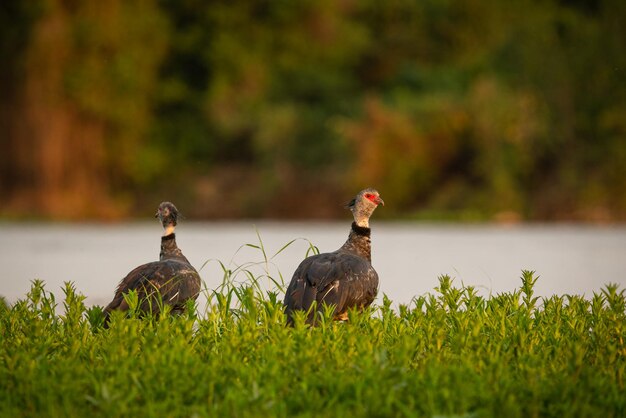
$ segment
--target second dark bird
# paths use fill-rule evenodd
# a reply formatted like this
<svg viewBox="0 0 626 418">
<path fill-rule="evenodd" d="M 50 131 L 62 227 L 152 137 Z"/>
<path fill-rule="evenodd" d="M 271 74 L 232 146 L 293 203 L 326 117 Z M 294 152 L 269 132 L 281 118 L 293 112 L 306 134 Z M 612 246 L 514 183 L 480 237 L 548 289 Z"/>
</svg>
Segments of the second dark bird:
<svg viewBox="0 0 626 418">
<path fill-rule="evenodd" d="M 133 289 L 137 292 L 139 299 L 139 305 L 142 312 L 158 315 L 163 305 L 171 305 L 173 314 L 184 311 L 187 301 L 194 300 L 198 297 L 201 287 L 201 279 L 197 271 L 189 262 L 177 245 L 174 231 L 177 224 L 179 213 L 176 207 L 170 202 L 162 202 L 159 206 L 155 216 L 159 219 L 164 229 L 164 233 L 161 239 L 160 255 L 159 260 L 136 267 L 120 282 L 115 292 L 114 298 L 104 310 L 105 318 L 105 327 L 108 327 L 110 313 L 115 310 L 126 311 L 129 307 L 124 298 L 124 294 Z"/>
<path fill-rule="evenodd" d="M 334 306 L 334 318 L 340 320 L 347 319 L 347 311 L 351 308 L 363 309 L 373 303 L 378 291 L 378 275 L 371 264 L 371 245 L 369 219 L 377 207 L 384 202 L 376 190 L 369 188 L 360 192 L 348 205 L 353 214 L 354 218 L 348 238 L 341 248 L 333 252 L 320 254 L 306 258 L 296 270 L 286 292 L 284 301 L 288 323 L 293 323 L 293 312 L 298 311 L 309 312 L 306 323 L 315 324 L 315 310 L 321 310 L 324 304 Z M 317 308 L 312 310 L 313 302 L 317 302 Z"/>
</svg>

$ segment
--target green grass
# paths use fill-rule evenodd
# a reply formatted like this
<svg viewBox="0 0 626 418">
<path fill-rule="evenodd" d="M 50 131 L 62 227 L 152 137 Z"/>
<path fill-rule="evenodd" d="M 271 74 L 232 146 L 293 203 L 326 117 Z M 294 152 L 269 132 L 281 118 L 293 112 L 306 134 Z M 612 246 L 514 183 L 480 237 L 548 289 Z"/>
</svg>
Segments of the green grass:
<svg viewBox="0 0 626 418">
<path fill-rule="evenodd" d="M 609 285 L 589 299 L 578 296 L 554 296 L 543 299 L 533 296 L 534 273 L 523 271 L 520 289 L 487 298 L 478 295 L 472 287 L 456 288 L 446 275 L 432 294 L 417 296 L 410 305 L 392 309 L 390 300 L 363 313 L 351 312 L 349 323 L 332 322 L 328 313 L 320 315 L 320 327 L 305 327 L 302 315 L 293 328 L 285 326 L 280 290 L 267 290 L 260 284 L 263 274 L 252 274 L 253 263 L 230 267 L 223 265 L 224 285 L 214 291 L 205 291 L 210 304 L 200 312 L 193 308 L 183 317 L 164 316 L 157 320 L 114 315 L 110 329 L 102 329 L 102 313 L 100 307 L 85 308 L 84 299 L 70 283 L 66 284 L 61 310 L 41 281 L 35 281 L 26 298 L 10 306 L 0 304 L 0 416 L 96 417 L 139 416 L 223 417 L 291 416 L 316 417 L 403 416 L 412 417 L 626 417 L 626 296 L 614 285 Z M 272 260 L 263 250 L 265 278 L 280 288 L 283 279 L 271 272 Z"/>
</svg>

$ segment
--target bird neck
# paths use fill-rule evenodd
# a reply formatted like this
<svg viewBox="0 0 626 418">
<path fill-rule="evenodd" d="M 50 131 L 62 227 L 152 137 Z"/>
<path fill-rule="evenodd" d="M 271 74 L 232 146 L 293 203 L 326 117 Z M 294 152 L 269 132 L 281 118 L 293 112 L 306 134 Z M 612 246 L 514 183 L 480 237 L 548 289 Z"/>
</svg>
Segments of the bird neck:
<svg viewBox="0 0 626 418">
<path fill-rule="evenodd" d="M 364 207 L 360 206 L 353 209 L 354 224 L 360 227 L 365 228 L 369 228 L 369 219 L 372 213 L 367 211 Z"/>
<path fill-rule="evenodd" d="M 162 236 L 161 243 L 160 260 L 184 257 L 181 250 L 177 246 L 175 234 L 173 233 L 166 235 Z"/>
<path fill-rule="evenodd" d="M 353 222 L 349 236 L 347 240 L 341 248 L 340 251 L 349 252 L 364 258 L 371 262 L 371 231 L 369 227 L 360 226 L 355 222 Z"/>
</svg>

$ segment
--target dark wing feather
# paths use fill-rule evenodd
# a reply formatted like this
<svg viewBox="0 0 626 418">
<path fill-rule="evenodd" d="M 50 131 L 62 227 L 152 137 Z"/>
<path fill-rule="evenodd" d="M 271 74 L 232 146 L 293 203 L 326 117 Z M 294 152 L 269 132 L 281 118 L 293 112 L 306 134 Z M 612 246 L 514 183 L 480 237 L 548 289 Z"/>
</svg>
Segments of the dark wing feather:
<svg viewBox="0 0 626 418">
<path fill-rule="evenodd" d="M 156 314 L 160 313 L 160 303 L 172 305 L 174 311 L 182 310 L 187 300 L 197 298 L 201 287 L 201 280 L 199 274 L 190 264 L 174 260 L 165 260 L 144 264 L 134 269 L 121 281 L 116 290 L 113 300 L 104 310 L 106 320 L 112 310 L 125 310 L 129 308 L 124 299 L 124 294 L 131 290 L 136 290 L 139 298 L 141 311 Z"/>
<path fill-rule="evenodd" d="M 285 299 L 286 310 L 289 320 L 293 311 L 300 310 L 308 311 L 315 300 L 320 308 L 323 303 L 335 306 L 335 316 L 339 316 L 352 307 L 362 308 L 370 305 L 376 297 L 378 286 L 378 275 L 369 262 L 363 258 L 352 254 L 335 252 L 317 255 L 308 258 L 303 261 L 295 272 L 291 282 L 286 292 Z M 312 322 L 314 313 L 310 312 L 308 322 Z"/>
</svg>

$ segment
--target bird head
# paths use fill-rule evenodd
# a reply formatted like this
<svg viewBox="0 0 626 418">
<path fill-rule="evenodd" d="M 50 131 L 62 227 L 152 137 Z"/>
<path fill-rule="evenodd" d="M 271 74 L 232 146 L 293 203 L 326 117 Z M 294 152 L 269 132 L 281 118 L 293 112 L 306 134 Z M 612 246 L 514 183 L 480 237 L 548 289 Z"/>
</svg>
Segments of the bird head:
<svg viewBox="0 0 626 418">
<path fill-rule="evenodd" d="M 358 193 L 354 199 L 346 207 L 351 210 L 353 214 L 355 222 L 360 226 L 365 227 L 369 227 L 369 219 L 379 204 L 384 206 L 384 202 L 380 196 L 378 191 L 372 188 L 367 188 Z"/>
<path fill-rule="evenodd" d="M 155 218 L 158 218 L 162 225 L 165 230 L 166 228 L 166 235 L 174 231 L 174 227 L 177 225 L 177 221 L 179 214 L 178 210 L 173 203 L 169 202 L 162 202 L 159 206 L 155 215 Z"/>
</svg>

